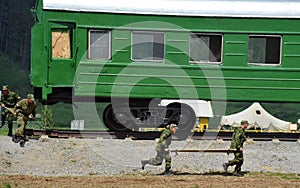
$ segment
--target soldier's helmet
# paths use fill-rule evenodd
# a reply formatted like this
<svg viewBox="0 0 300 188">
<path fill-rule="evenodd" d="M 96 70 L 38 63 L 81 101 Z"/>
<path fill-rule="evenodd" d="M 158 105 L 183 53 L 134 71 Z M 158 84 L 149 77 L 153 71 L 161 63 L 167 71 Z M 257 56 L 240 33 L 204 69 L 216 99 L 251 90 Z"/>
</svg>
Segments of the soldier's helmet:
<svg viewBox="0 0 300 188">
<path fill-rule="evenodd" d="M 175 124 L 170 124 L 170 130 L 172 128 L 176 128 L 177 130 L 178 126 Z"/>
<path fill-rule="evenodd" d="M 30 99 L 34 101 L 34 95 L 32 94 L 28 94 L 27 97 L 27 99 Z"/>
<path fill-rule="evenodd" d="M 246 120 L 242 120 L 241 123 L 241 125 L 245 124 L 249 125 L 249 122 Z"/>
<path fill-rule="evenodd" d="M 9 90 L 9 89 L 8 85 L 4 85 L 2 88 L 3 91 Z"/>
</svg>

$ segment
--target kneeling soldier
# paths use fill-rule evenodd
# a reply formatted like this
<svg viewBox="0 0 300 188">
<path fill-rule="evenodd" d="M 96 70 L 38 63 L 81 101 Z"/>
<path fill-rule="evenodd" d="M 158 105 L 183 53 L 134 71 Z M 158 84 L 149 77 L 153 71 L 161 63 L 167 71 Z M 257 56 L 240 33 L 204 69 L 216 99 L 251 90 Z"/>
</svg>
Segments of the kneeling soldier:
<svg viewBox="0 0 300 188">
<path fill-rule="evenodd" d="M 32 94 L 28 94 L 27 97 L 27 99 L 23 99 L 16 104 L 14 108 L 14 115 L 17 116 L 17 121 L 18 127 L 15 132 L 15 136 L 13 137 L 12 141 L 16 143 L 20 142 L 20 146 L 23 147 L 25 146 L 26 139 L 24 134 L 27 123 L 30 118 L 29 116 L 32 114 L 31 120 L 35 120 L 36 110 L 36 104 L 34 100 L 34 98 Z"/>
</svg>

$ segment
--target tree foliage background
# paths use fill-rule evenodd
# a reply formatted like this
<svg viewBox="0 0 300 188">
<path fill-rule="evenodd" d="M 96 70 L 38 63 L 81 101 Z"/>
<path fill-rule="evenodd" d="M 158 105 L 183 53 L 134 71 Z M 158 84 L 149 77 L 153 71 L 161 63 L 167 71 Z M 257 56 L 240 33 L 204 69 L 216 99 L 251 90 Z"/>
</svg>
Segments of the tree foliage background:
<svg viewBox="0 0 300 188">
<path fill-rule="evenodd" d="M 34 23 L 34 20 L 30 10 L 35 6 L 37 0 L 0 0 L 0 86 L 4 85 L 8 85 L 21 96 L 25 97 L 29 92 L 33 92 L 33 90 L 30 86 L 30 81 L 29 77 L 30 73 L 30 48 L 31 28 Z M 300 103 L 262 103 L 262 106 L 273 115 L 283 120 L 295 122 L 300 118 Z M 49 106 L 49 110 L 53 109 L 53 113 L 54 123 L 57 125 L 69 125 L 69 124 L 73 117 L 72 112 L 72 107 L 67 105 L 59 104 L 60 105 Z M 246 108 L 251 105 L 251 103 L 239 102 L 228 102 L 226 109 L 226 114 L 230 114 L 238 112 Z M 40 105 L 40 112 L 44 108 Z M 65 113 L 64 117 L 60 116 Z"/>
<path fill-rule="evenodd" d="M 33 24 L 33 17 L 30 10 L 35 4 L 35 0 L 27 0 L 23 1 L 19 0 L 0 0 L 0 59 L 1 71 L 0 82 L 1 86 L 7 84 L 22 96 L 26 96 L 26 92 L 27 93 L 31 91 L 29 80 L 30 58 L 30 46 L 31 28 Z"/>
</svg>

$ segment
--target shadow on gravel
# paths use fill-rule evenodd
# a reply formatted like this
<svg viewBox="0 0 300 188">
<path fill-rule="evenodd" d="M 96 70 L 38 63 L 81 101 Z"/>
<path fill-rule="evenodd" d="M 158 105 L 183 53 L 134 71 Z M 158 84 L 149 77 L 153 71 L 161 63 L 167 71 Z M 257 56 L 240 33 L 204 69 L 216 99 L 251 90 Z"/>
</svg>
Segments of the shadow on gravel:
<svg viewBox="0 0 300 188">
<path fill-rule="evenodd" d="M 186 176 L 234 176 L 233 173 L 223 172 L 215 172 L 199 173 L 192 173 L 184 172 L 172 171 L 171 175 Z M 240 172 L 241 176 L 239 177 L 243 177 L 246 174 L 248 173 L 246 172 Z M 159 175 L 166 175 L 163 173 L 158 173 L 160 174 L 156 174 Z"/>
</svg>

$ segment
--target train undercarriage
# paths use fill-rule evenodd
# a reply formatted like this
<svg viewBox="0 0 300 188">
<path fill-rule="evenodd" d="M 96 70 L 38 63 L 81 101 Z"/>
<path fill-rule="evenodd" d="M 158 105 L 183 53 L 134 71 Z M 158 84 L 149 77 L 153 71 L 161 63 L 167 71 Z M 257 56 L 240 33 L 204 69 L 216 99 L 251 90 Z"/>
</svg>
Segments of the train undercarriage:
<svg viewBox="0 0 300 188">
<path fill-rule="evenodd" d="M 178 125 L 178 134 L 186 134 L 190 133 L 194 126 L 196 121 L 196 117 L 194 112 L 192 108 L 186 104 L 174 103 L 167 106 L 160 106 L 152 107 L 146 106 L 124 105 L 113 105 L 111 104 L 104 109 L 103 118 L 105 124 L 110 130 L 117 131 L 129 131 L 127 130 L 138 131 L 144 128 L 162 128 L 171 123 L 174 123 Z"/>
<path fill-rule="evenodd" d="M 110 131 L 118 132 L 127 131 L 138 131 L 145 130 L 149 128 L 153 130 L 158 130 L 159 128 L 163 128 L 170 123 L 174 123 L 178 125 L 177 136 L 180 137 L 186 137 L 190 134 L 196 123 L 196 119 L 200 116 L 193 107 L 201 100 L 186 100 L 182 101 L 180 100 L 158 99 L 132 99 L 114 98 L 92 97 L 71 97 L 67 98 L 64 96 L 72 96 L 70 88 L 55 88 L 54 95 L 48 97 L 48 101 L 40 101 L 44 104 L 54 104 L 62 101 L 66 103 L 87 102 L 101 102 L 110 103 L 104 110 L 102 117 L 105 125 Z M 35 90 L 36 99 L 41 99 L 41 90 Z"/>
</svg>

